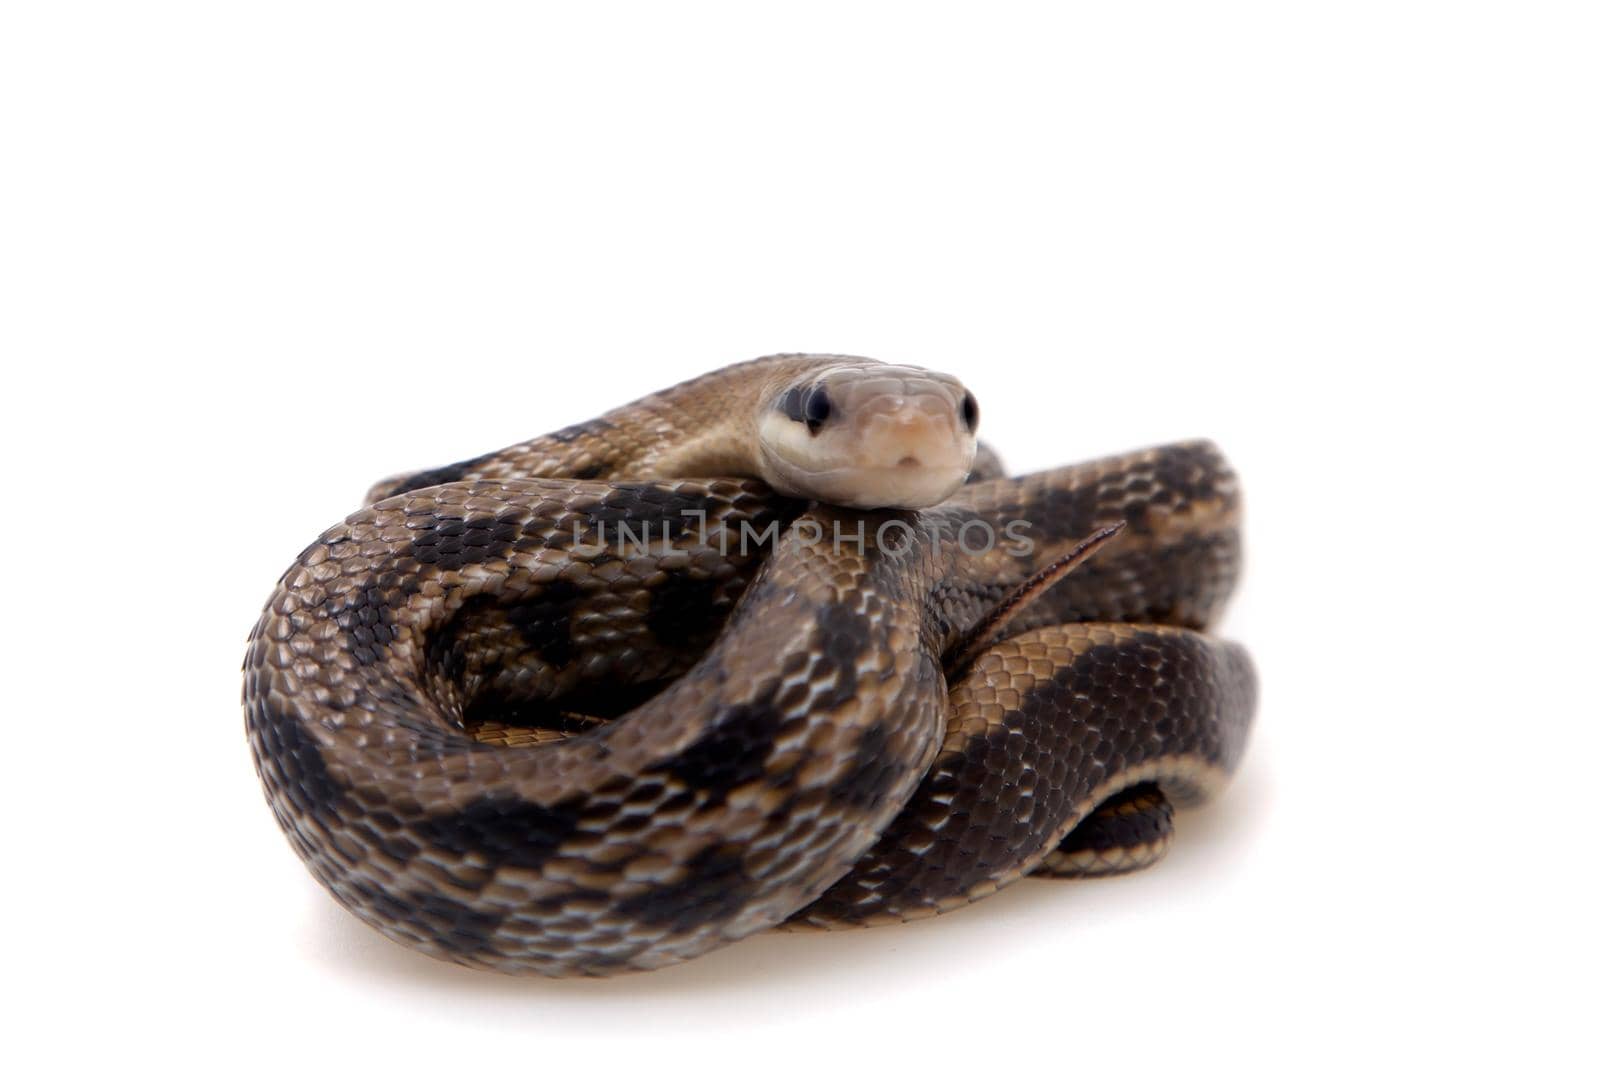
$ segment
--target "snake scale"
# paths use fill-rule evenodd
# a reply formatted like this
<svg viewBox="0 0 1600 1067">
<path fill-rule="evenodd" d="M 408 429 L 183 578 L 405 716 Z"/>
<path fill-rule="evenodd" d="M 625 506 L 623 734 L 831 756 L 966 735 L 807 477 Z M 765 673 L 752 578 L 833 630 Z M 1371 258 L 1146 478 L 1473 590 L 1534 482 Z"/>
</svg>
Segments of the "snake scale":
<svg viewBox="0 0 1600 1067">
<path fill-rule="evenodd" d="M 298 855 L 341 903 L 391 938 L 435 957 L 513 974 L 602 975 L 663 967 L 771 927 L 836 927 L 909 920 L 963 906 L 1027 874 L 1072 877 L 1129 871 L 1158 860 L 1172 832 L 1171 806 L 1207 799 L 1238 764 L 1253 714 L 1256 682 L 1245 651 L 1206 633 L 1235 585 L 1240 563 L 1239 488 L 1223 457 L 1206 441 L 1163 446 L 1026 476 L 1005 478 L 993 453 L 976 444 L 977 405 L 953 378 L 846 357 L 776 356 L 723 368 L 590 421 L 483 457 L 378 484 L 362 509 L 321 535 L 284 574 L 248 640 L 243 695 L 248 740 L 270 807 Z"/>
</svg>

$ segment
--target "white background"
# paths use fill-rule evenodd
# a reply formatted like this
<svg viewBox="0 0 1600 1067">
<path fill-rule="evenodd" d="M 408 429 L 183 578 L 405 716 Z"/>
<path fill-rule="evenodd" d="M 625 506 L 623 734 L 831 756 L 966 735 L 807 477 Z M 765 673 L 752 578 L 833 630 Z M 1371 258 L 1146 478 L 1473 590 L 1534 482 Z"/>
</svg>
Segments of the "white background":
<svg viewBox="0 0 1600 1067">
<path fill-rule="evenodd" d="M 5 365 L 5 922 L 11 1042 L 31 1059 L 156 1054 L 181 1062 L 699 1063 L 1270 1062 L 1350 1058 L 1563 1061 L 1594 1057 L 1595 459 L 1593 359 L 1600 354 L 1600 81 L 1592 4 L 1372 3 L 362 5 L 277 3 L 15 4 L 0 19 L 0 343 Z M 381 475 L 462 458 L 552 429 L 728 361 L 795 350 L 852 352 L 959 373 L 982 399 L 988 435 L 1020 470 L 1198 434 L 1218 439 L 1242 471 L 1249 506 L 1247 583 L 1223 629 L 1254 648 L 1264 683 L 1258 730 L 1238 783 L 1215 807 L 1181 817 L 1174 854 L 1147 874 L 1089 884 L 1029 883 L 937 921 L 850 935 L 766 935 L 653 976 L 563 983 L 479 975 L 407 953 L 347 916 L 301 869 L 264 807 L 243 739 L 237 673 L 246 633 L 283 566 Z"/>
</svg>

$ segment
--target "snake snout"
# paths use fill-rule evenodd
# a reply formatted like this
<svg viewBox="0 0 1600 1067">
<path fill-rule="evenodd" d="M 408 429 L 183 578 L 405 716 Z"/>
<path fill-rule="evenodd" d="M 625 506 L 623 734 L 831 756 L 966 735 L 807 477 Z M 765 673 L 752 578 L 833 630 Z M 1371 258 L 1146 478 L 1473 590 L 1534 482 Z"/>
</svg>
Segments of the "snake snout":
<svg viewBox="0 0 1600 1067">
<path fill-rule="evenodd" d="M 862 457 L 883 466 L 955 466 L 963 461 L 962 435 L 959 430 L 956 410 L 945 396 L 879 395 L 868 400 L 860 410 L 858 422 Z"/>
</svg>

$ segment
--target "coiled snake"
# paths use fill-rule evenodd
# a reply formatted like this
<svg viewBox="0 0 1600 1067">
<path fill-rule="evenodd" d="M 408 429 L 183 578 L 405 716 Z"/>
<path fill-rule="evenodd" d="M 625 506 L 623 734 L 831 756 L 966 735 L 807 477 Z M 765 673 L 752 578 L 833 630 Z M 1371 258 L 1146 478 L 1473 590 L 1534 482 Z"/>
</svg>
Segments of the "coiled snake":
<svg viewBox="0 0 1600 1067">
<path fill-rule="evenodd" d="M 1173 445 L 1012 479 L 974 442 L 977 406 L 954 379 L 845 357 L 780 356 L 734 365 L 590 421 L 484 457 L 375 486 L 367 507 L 321 535 L 284 575 L 251 635 L 243 672 L 247 737 L 271 808 L 298 854 L 339 901 L 390 937 L 436 957 L 503 972 L 600 975 L 669 965 L 775 925 L 824 927 L 906 920 L 961 907 L 1026 874 L 1091 875 L 1134 869 L 1159 859 L 1171 831 L 1170 804 L 1201 800 L 1220 787 L 1239 759 L 1254 708 L 1254 675 L 1243 649 L 1204 634 L 1233 587 L 1239 565 L 1238 486 L 1220 454 L 1206 442 Z M 836 502 L 809 505 L 768 488 Z"/>
</svg>

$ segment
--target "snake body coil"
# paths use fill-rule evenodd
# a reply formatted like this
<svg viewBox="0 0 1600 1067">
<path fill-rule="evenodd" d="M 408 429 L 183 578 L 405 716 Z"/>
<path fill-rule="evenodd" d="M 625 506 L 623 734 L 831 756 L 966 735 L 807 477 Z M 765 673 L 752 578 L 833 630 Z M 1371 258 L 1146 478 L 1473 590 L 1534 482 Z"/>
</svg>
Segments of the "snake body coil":
<svg viewBox="0 0 1600 1067">
<path fill-rule="evenodd" d="M 1203 634 L 1233 587 L 1239 562 L 1238 489 L 1221 456 L 1206 442 L 1167 446 L 1017 479 L 979 450 L 975 479 L 934 508 L 860 511 L 778 497 L 761 480 L 817 477 L 844 495 L 881 491 L 818 460 L 782 420 L 791 418 L 834 454 L 857 445 L 814 429 L 819 382 L 827 383 L 829 416 L 927 403 L 924 422 L 858 424 L 850 432 L 906 455 L 888 465 L 897 495 L 948 491 L 947 457 L 972 461 L 973 402 L 945 378 L 890 405 L 874 363 L 828 357 L 771 357 L 710 374 L 595 420 L 479 459 L 378 485 L 365 508 L 323 534 L 284 575 L 249 640 L 243 690 L 248 739 L 271 807 L 298 854 L 345 906 L 392 938 L 435 956 L 504 972 L 596 975 L 668 965 L 777 924 L 828 926 L 906 920 L 971 902 L 1026 874 L 1085 875 L 1135 869 L 1159 858 L 1171 829 L 1169 802 L 1199 801 L 1223 783 L 1240 756 L 1254 705 L 1254 678 L 1243 650 Z M 1119 522 L 1125 532 L 1051 589 L 1024 602 L 1012 594 L 1087 536 Z M 775 477 L 751 439 L 766 417 L 787 467 Z M 953 667 L 951 655 L 980 632 L 982 647 Z M 928 428 L 954 421 L 949 442 Z M 999 632 L 984 630 L 1014 601 Z"/>
</svg>

